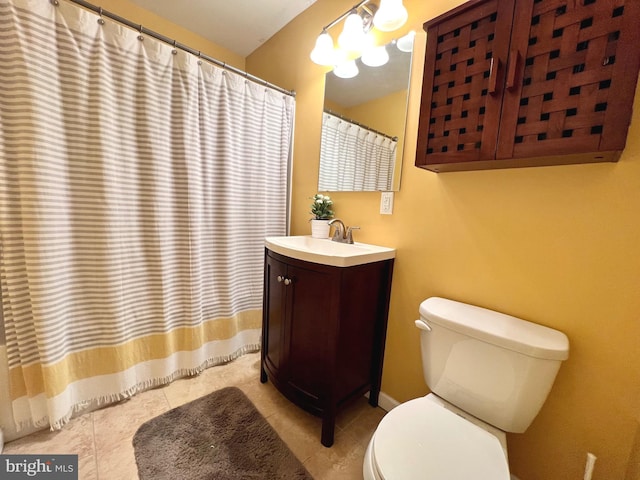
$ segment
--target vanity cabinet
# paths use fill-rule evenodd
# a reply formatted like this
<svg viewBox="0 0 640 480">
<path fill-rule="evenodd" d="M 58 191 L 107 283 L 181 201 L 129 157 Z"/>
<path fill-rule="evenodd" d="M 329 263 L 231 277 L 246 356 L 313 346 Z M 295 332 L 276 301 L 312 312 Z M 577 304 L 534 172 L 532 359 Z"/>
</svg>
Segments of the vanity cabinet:
<svg viewBox="0 0 640 480">
<path fill-rule="evenodd" d="M 639 40 L 640 4 L 637 0 L 472 0 L 424 24 L 427 35 L 427 42 L 418 138 L 416 166 L 439 172 L 447 171 L 612 161 L 616 161 L 625 145 L 640 64 Z"/>
<path fill-rule="evenodd" d="M 393 259 L 346 267 L 329 266 L 291 258 L 266 249 L 265 254 L 261 378 L 263 383 L 270 379 L 276 388 L 295 404 L 322 418 L 321 443 L 329 448 L 333 443 L 336 414 L 343 406 L 369 392 L 369 404 L 377 406 L 380 387 L 393 263 Z"/>
</svg>

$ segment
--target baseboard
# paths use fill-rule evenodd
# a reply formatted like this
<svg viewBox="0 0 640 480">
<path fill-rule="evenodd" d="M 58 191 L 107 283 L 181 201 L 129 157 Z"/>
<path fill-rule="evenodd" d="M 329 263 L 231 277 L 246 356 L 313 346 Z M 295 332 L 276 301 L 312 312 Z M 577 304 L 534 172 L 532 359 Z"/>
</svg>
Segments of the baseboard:
<svg viewBox="0 0 640 480">
<path fill-rule="evenodd" d="M 401 403 L 384 392 L 380 392 L 379 399 L 378 403 L 379 407 L 388 412 L 400 404 Z"/>
<path fill-rule="evenodd" d="M 378 400 L 378 407 L 379 407 L 388 412 L 400 404 L 401 403 L 390 396 L 383 392 L 380 392 Z M 366 398 L 369 398 L 369 391 L 365 395 Z"/>
</svg>

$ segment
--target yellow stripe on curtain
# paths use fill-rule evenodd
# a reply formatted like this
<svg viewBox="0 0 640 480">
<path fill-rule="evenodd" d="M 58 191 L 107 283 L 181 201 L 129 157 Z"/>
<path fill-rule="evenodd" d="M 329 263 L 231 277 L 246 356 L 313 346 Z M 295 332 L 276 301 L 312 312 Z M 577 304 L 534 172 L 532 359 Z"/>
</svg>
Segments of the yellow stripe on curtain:
<svg viewBox="0 0 640 480">
<path fill-rule="evenodd" d="M 18 366 L 10 369 L 11 397 L 15 399 L 29 395 L 44 394 L 48 399 L 60 395 L 70 384 L 93 376 L 108 375 L 124 371 L 144 361 L 164 359 L 178 351 L 195 351 L 207 343 L 219 340 L 229 340 L 243 330 L 261 330 L 261 310 L 243 312 L 232 318 L 211 320 L 192 328 L 178 328 L 167 333 L 147 336 L 113 347 L 102 347 L 69 354 L 62 360 L 51 365 L 34 364 L 24 367 Z M 180 376 L 193 375 L 212 364 L 209 360 L 207 363 L 171 376 L 171 380 Z M 150 379 L 141 380 L 140 385 L 131 386 L 126 389 L 143 390 Z M 248 351 L 259 351 L 259 344 L 249 345 Z M 123 398 L 130 395 L 123 391 L 117 393 Z M 214 363 L 223 363 L 231 359 L 223 358 Z M 158 380 L 153 387 L 167 382 Z"/>
</svg>

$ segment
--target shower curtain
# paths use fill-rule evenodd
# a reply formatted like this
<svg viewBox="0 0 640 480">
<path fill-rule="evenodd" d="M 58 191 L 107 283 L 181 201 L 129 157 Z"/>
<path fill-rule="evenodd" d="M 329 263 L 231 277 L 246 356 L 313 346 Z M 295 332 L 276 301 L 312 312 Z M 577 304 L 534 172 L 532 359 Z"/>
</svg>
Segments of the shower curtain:
<svg viewBox="0 0 640 480">
<path fill-rule="evenodd" d="M 396 159 L 397 141 L 367 128 L 330 113 L 324 111 L 321 140 L 321 157 L 319 175 L 319 191 L 386 191 L 391 190 L 393 178 L 393 171 Z"/>
<path fill-rule="evenodd" d="M 292 97 L 205 62 L 194 56 L 64 1 L 0 0 L 0 278 L 14 422 L 18 425 L 47 425 L 59 429 L 75 412 L 91 405 L 114 401 L 259 348 L 264 236 L 286 234 L 288 168 L 295 103 Z"/>
</svg>

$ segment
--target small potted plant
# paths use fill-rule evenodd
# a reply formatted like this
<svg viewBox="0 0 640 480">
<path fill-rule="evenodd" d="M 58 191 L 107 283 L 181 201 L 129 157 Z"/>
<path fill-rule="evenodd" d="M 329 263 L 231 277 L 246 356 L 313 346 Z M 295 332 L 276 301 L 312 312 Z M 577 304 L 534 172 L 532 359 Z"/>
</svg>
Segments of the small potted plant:
<svg viewBox="0 0 640 480">
<path fill-rule="evenodd" d="M 334 213 L 331 208 L 333 203 L 329 196 L 318 193 L 312 197 L 313 202 L 311 205 L 310 213 L 315 216 L 311 219 L 312 229 L 312 238 L 328 238 L 330 229 L 328 222 L 333 217 Z"/>
</svg>

